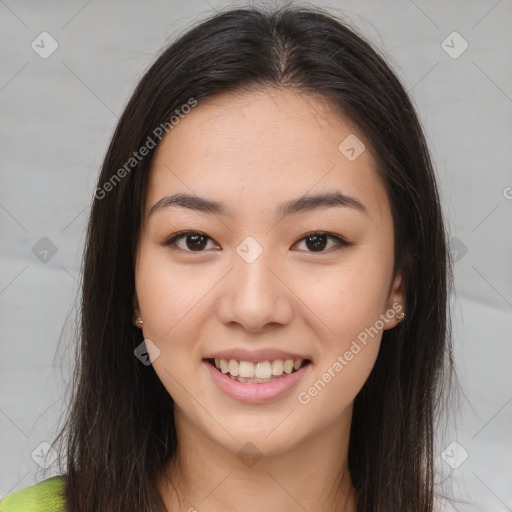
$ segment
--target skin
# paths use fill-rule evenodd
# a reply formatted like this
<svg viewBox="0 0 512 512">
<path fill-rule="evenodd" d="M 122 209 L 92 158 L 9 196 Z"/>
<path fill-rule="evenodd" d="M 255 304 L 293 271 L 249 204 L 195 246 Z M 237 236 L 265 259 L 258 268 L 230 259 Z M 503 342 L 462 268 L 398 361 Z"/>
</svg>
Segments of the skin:
<svg viewBox="0 0 512 512">
<path fill-rule="evenodd" d="M 179 454 L 156 483 L 168 511 L 182 510 L 258 512 L 262 510 L 355 511 L 355 498 L 346 462 L 353 401 L 370 373 L 379 351 L 382 329 L 350 360 L 307 405 L 297 401 L 298 392 L 308 390 L 351 345 L 358 335 L 405 298 L 400 274 L 393 276 L 393 222 L 386 192 L 363 134 L 320 99 L 281 89 L 249 92 L 242 95 L 223 94 L 201 102 L 163 138 L 152 161 L 135 275 L 137 292 L 133 299 L 137 315 L 143 319 L 143 335 L 160 350 L 149 349 L 154 370 L 174 400 Z M 275 347 L 309 356 L 313 363 L 297 387 L 278 400 L 264 404 L 246 404 L 228 397 L 214 384 L 202 360 L 209 352 L 236 347 L 251 349 Z M 337 190 L 360 200 L 368 213 L 347 207 L 320 208 L 276 220 L 273 213 L 279 204 L 301 196 Z M 161 197 L 183 191 L 225 203 L 233 212 L 232 218 L 173 207 L 146 214 Z M 192 250 L 184 237 L 173 247 L 163 245 L 173 234 L 186 230 L 200 231 L 209 237 L 202 252 Z M 311 231 L 327 231 L 347 239 L 353 245 L 339 247 L 334 239 L 326 238 L 327 247 L 319 252 L 302 238 Z M 350 134 L 355 134 L 367 147 L 355 161 L 349 161 L 337 146 Z M 250 265 L 236 253 L 236 247 L 248 236 L 252 236 L 264 250 Z M 250 441 L 263 457 L 251 468 L 243 464 L 236 453 Z M 386 320 L 384 330 L 395 327 L 397 319 Z"/>
</svg>

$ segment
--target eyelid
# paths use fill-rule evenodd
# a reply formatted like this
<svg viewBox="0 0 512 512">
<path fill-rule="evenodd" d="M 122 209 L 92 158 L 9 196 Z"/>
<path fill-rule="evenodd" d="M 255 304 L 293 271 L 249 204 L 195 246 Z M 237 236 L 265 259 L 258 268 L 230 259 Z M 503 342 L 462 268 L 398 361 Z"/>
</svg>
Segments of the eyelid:
<svg viewBox="0 0 512 512">
<path fill-rule="evenodd" d="M 195 235 L 199 235 L 203 236 L 209 240 L 214 240 L 209 236 L 203 232 L 195 230 L 187 230 L 176 233 L 169 238 L 162 244 L 167 247 L 172 247 L 179 240 L 188 236 Z M 173 249 L 175 250 L 185 252 L 193 253 L 195 252 L 200 253 L 206 251 L 195 251 L 185 250 L 178 248 Z"/>
<path fill-rule="evenodd" d="M 336 240 L 339 245 L 346 246 L 350 246 L 354 244 L 340 235 L 326 231 L 317 230 L 306 233 L 299 238 L 293 245 L 311 236 L 316 235 L 323 235 L 329 238 Z M 315 251 L 308 251 L 313 253 Z"/>
<path fill-rule="evenodd" d="M 340 248 L 347 247 L 354 245 L 353 243 L 348 241 L 340 235 L 325 231 L 320 230 L 316 230 L 304 234 L 292 244 L 294 245 L 303 241 L 309 237 L 315 235 L 320 235 L 335 240 L 337 245 L 333 248 L 323 251 L 305 251 L 312 254 L 324 254 Z M 185 238 L 190 235 L 200 235 L 205 237 L 209 240 L 215 241 L 209 236 L 203 232 L 195 230 L 186 230 L 184 231 L 173 234 L 170 238 L 163 242 L 163 245 L 167 247 L 172 247 L 179 240 Z M 206 251 L 198 251 L 184 250 L 176 247 L 174 250 L 191 253 L 202 253 Z"/>
</svg>

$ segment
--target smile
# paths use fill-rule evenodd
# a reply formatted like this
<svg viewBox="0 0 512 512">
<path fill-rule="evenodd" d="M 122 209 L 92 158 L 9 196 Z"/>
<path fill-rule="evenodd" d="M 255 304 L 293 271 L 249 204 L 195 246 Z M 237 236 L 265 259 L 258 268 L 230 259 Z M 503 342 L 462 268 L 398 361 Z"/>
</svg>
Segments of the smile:
<svg viewBox="0 0 512 512">
<path fill-rule="evenodd" d="M 252 382 L 261 383 L 270 382 L 279 378 L 284 374 L 290 374 L 298 370 L 311 362 L 306 359 L 287 360 L 278 359 L 271 361 L 263 361 L 255 363 L 248 361 L 241 361 L 234 359 L 227 360 L 225 359 L 209 359 L 210 364 L 214 365 L 218 370 L 239 382 Z"/>
<path fill-rule="evenodd" d="M 223 393 L 238 401 L 249 403 L 265 403 L 279 399 L 297 385 L 312 364 L 309 359 L 264 361 L 255 363 L 247 361 L 217 359 L 204 359 L 204 364 L 213 381 Z"/>
</svg>

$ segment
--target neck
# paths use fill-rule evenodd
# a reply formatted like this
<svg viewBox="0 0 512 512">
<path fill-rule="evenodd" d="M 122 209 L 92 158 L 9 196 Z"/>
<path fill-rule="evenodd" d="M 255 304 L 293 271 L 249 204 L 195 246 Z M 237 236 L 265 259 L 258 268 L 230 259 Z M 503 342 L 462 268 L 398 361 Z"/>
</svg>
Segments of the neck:
<svg viewBox="0 0 512 512">
<path fill-rule="evenodd" d="M 290 450 L 271 456 L 263 456 L 258 460 L 239 457 L 236 452 L 225 448 L 195 429 L 194 425 L 183 418 L 177 421 L 178 451 L 157 481 L 157 487 L 168 512 L 229 512 L 233 511 L 256 512 L 270 509 L 285 512 L 294 512 L 298 510 L 330 512 L 356 512 L 355 494 L 348 468 L 348 444 L 351 414 L 334 423 L 336 428 L 318 433 L 310 438 L 299 440 Z"/>
</svg>

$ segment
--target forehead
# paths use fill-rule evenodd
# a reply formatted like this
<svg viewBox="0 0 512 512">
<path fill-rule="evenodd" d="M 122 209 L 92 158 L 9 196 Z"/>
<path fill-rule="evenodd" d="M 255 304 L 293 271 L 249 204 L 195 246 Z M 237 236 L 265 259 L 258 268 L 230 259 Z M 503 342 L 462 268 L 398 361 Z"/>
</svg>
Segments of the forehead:
<svg viewBox="0 0 512 512">
<path fill-rule="evenodd" d="M 202 101 L 178 122 L 158 145 L 151 164 L 146 211 L 163 195 L 177 191 L 193 193 L 230 204 L 243 200 L 244 205 L 257 204 L 261 207 L 273 201 L 278 202 L 305 194 L 337 190 L 360 198 L 376 216 L 385 214 L 389 208 L 384 187 L 364 135 L 355 125 L 335 111 L 329 103 L 321 98 L 288 90 L 279 89 L 270 91 L 255 91 L 242 94 L 223 93 Z M 349 159 L 343 151 L 345 139 L 358 151 L 366 147 L 356 159 Z"/>
</svg>

